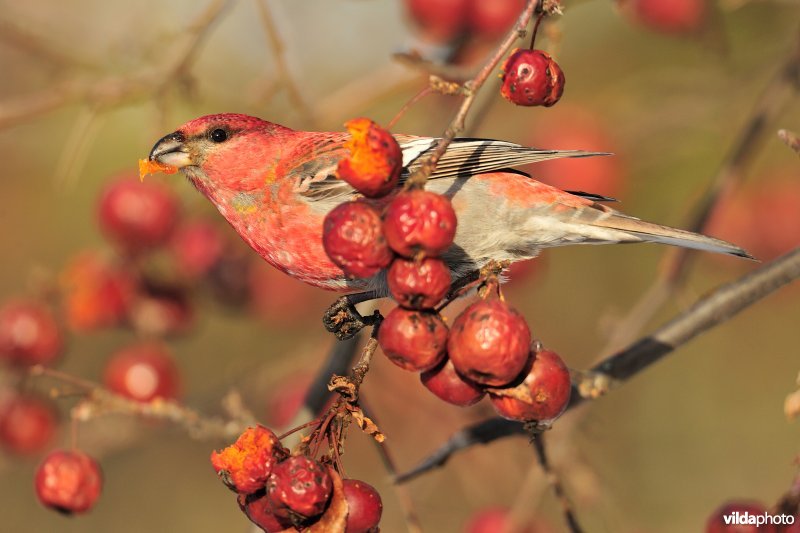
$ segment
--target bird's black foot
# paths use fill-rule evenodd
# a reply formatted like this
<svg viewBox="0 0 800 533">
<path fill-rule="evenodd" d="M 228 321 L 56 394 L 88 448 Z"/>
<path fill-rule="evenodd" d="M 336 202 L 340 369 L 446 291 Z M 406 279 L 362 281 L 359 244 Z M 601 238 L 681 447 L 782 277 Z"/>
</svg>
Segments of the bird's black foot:
<svg viewBox="0 0 800 533">
<path fill-rule="evenodd" d="M 323 316 L 323 323 L 327 331 L 332 332 L 340 340 L 344 340 L 354 337 L 363 327 L 375 324 L 376 319 L 375 316 L 364 317 L 357 311 L 354 305 L 346 295 L 338 299 L 328 308 Z"/>
</svg>

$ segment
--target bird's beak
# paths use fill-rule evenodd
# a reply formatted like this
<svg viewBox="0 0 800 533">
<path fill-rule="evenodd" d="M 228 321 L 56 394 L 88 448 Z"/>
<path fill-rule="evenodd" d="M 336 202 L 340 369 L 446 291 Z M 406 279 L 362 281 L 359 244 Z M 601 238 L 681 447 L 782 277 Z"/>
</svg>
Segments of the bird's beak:
<svg viewBox="0 0 800 533">
<path fill-rule="evenodd" d="M 189 154 L 185 149 L 184 143 L 185 139 L 183 134 L 179 132 L 175 132 L 162 137 L 154 146 L 149 155 L 149 160 L 159 162 L 179 169 L 193 164 Z"/>
</svg>

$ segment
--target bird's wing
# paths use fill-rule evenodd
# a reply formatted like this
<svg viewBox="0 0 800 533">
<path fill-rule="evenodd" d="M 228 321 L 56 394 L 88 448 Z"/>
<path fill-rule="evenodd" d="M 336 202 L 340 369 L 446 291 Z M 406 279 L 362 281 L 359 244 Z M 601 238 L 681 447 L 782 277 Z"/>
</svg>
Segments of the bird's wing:
<svg viewBox="0 0 800 533">
<path fill-rule="evenodd" d="M 450 144 L 438 163 L 432 179 L 468 176 L 496 171 L 532 163 L 562 158 L 574 158 L 604 155 L 611 155 L 607 153 L 578 150 L 550 150 L 526 147 L 515 143 L 488 139 L 457 138 Z M 403 151 L 404 174 L 408 175 L 419 168 L 427 155 L 434 150 L 439 139 L 433 138 L 416 138 L 396 136 Z"/>
<path fill-rule="evenodd" d="M 456 138 L 439 161 L 431 179 L 464 177 L 497 171 L 531 163 L 562 158 L 571 158 L 610 155 L 606 153 L 577 150 L 547 150 L 527 147 L 514 143 L 488 139 Z M 324 199 L 353 193 L 352 187 L 336 177 L 336 167 L 339 160 L 348 153 L 342 145 L 349 136 L 343 134 L 320 134 L 312 149 L 299 150 L 303 157 L 293 159 L 296 169 L 302 177 L 299 192 L 310 199 Z M 438 138 L 395 135 L 403 154 L 403 170 L 401 181 L 415 171 L 435 148 Z"/>
</svg>

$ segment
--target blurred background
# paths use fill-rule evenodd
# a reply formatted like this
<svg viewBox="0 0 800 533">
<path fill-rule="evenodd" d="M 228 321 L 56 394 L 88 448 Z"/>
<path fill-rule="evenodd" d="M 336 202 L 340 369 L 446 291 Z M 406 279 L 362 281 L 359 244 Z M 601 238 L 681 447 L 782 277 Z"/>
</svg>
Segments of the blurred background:
<svg viewBox="0 0 800 533">
<path fill-rule="evenodd" d="M 345 119 L 365 115 L 385 125 L 427 83 L 428 67 L 439 73 L 475 72 L 509 24 L 482 14 L 448 23 L 408 14 L 415 1 L 371 0 L 100 2 L 95 0 L 0 2 L 0 159 L 7 170 L 0 184 L 1 301 L 24 298 L 47 302 L 64 331 L 65 347 L 56 368 L 99 383 L 113 354 L 143 339 L 156 337 L 172 362 L 165 391 L 203 413 L 222 416 L 221 400 L 234 389 L 259 421 L 282 426 L 333 342 L 318 322 L 334 295 L 307 288 L 260 263 L 181 176 L 148 177 L 172 230 L 167 243 L 146 257 L 120 247 L 98 221 L 98 199 L 131 174 L 156 140 L 191 118 L 208 113 L 243 112 L 299 129 L 340 130 Z M 536 45 L 550 52 L 566 73 L 563 99 L 552 108 L 520 108 L 500 98 L 498 79 L 490 78 L 468 123 L 469 136 L 493 137 L 541 147 L 609 150 L 615 157 L 531 167 L 533 176 L 565 188 L 614 196 L 625 213 L 684 228 L 766 89 L 798 45 L 798 1 L 699 1 L 700 12 L 674 24 L 637 9 L 638 0 L 621 7 L 610 0 L 564 1 L 564 15 L 544 25 Z M 800 427 L 784 417 L 783 399 L 795 389 L 800 365 L 800 286 L 787 287 L 686 346 L 612 394 L 562 418 L 549 436 L 553 459 L 587 531 L 646 532 L 700 531 L 711 512 L 726 499 L 747 498 L 774 504 L 796 475 Z M 193 439 L 177 426 L 120 415 L 100 416 L 80 426 L 78 446 L 101 462 L 106 484 L 95 510 L 71 519 L 45 509 L 35 499 L 32 478 L 37 463 L 48 449 L 69 446 L 68 409 L 76 404 L 75 386 L 25 375 L 11 364 L 2 371 L 0 497 L 4 503 L 0 531 L 215 531 L 248 531 L 248 521 L 208 464 L 209 451 L 228 444 L 222 439 Z M 576 247 L 549 251 L 514 274 L 506 296 L 526 315 L 534 335 L 562 355 L 571 368 L 583 370 L 635 332 L 625 317 L 658 276 L 664 247 L 642 246 Z M 767 98 L 778 107 L 713 216 L 709 232 L 735 241 L 766 261 L 800 244 L 800 161 L 775 135 L 779 127 L 800 131 L 800 107 L 785 83 Z M 425 531 L 460 531 L 473 513 L 487 506 L 517 506 L 555 532 L 565 527 L 524 437 L 472 448 L 408 486 Z M 417 379 L 379 356 L 362 390 L 401 471 L 410 468 L 463 425 L 494 416 L 486 401 L 465 410 L 438 401 Z M 714 287 L 757 267 L 756 263 L 704 255 L 691 264 L 685 280 L 641 327 L 649 332 Z M 370 439 L 353 429 L 344 459 L 348 474 L 377 486 L 385 505 L 382 531 L 405 530 L 397 497 Z M 393 131 L 440 136 L 460 101 L 434 94 L 407 111 Z M 64 396 L 53 401 L 46 396 L 53 386 Z"/>
</svg>

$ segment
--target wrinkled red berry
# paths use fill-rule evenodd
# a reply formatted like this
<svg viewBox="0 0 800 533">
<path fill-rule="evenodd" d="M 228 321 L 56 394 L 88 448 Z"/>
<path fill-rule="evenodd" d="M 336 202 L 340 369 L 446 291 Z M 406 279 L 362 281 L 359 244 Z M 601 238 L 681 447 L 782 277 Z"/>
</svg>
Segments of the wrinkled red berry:
<svg viewBox="0 0 800 533">
<path fill-rule="evenodd" d="M 304 456 L 292 456 L 275 466 L 266 483 L 267 496 L 274 514 L 280 519 L 293 518 L 293 515 L 305 519 L 315 517 L 322 514 L 331 496 L 333 488 L 333 482 L 327 468 L 311 458 Z"/>
<path fill-rule="evenodd" d="M 208 273 L 221 258 L 225 247 L 225 239 L 219 227 L 207 220 L 198 219 L 185 222 L 178 226 L 170 242 L 170 249 L 181 275 L 194 279 L 201 277 Z"/>
<path fill-rule="evenodd" d="M 68 264 L 62 277 L 64 292 L 66 318 L 69 326 L 75 331 L 87 331 L 100 328 L 118 325 L 126 319 L 135 294 L 136 282 L 132 273 L 111 262 L 97 252 L 86 252 L 77 256 Z"/>
<path fill-rule="evenodd" d="M 571 383 L 569 371 L 560 357 L 555 352 L 544 350 L 534 354 L 531 368 L 524 381 L 512 389 L 502 392 L 495 391 L 490 393 L 490 399 L 497 412 L 503 417 L 519 421 L 533 420 L 543 422 L 550 422 L 562 414 L 568 405 L 571 392 Z M 515 397 L 504 395 L 504 392 L 513 392 Z"/>
<path fill-rule="evenodd" d="M 337 169 L 337 174 L 339 178 L 347 182 L 363 195 L 372 198 L 384 196 L 393 190 L 399 181 L 402 165 L 402 152 L 398 143 L 392 135 L 369 119 L 361 118 L 350 120 L 345 125 L 352 136 L 345 146 L 350 153 L 339 161 Z"/>
<path fill-rule="evenodd" d="M 392 255 L 382 231 L 380 215 L 374 208 L 364 202 L 352 201 L 340 205 L 333 209 L 325 218 L 324 224 L 323 243 L 325 250 L 332 262 L 341 268 L 349 278 L 364 278 L 372 276 L 390 264 Z"/>
<path fill-rule="evenodd" d="M 631 14 L 636 21 L 653 30 L 668 34 L 686 34 L 695 33 L 703 28 L 709 12 L 706 0 L 624 0 L 623 7 L 630 10 Z"/>
<path fill-rule="evenodd" d="M 217 473 L 225 484 L 232 490 L 241 494 L 250 494 L 264 488 L 266 481 L 276 464 L 287 455 L 287 451 L 283 448 L 276 436 L 271 430 L 262 426 L 257 426 L 246 429 L 233 444 L 219 452 L 215 451 L 211 453 L 211 463 Z"/>
<path fill-rule="evenodd" d="M 433 41 L 440 42 L 450 41 L 459 35 L 464 29 L 466 18 L 466 5 L 468 0 L 406 0 L 406 6 L 411 17 L 420 27 L 426 37 Z"/>
<path fill-rule="evenodd" d="M 249 495 L 239 494 L 237 498 L 240 508 L 244 512 L 248 519 L 267 533 L 277 533 L 286 530 L 293 525 L 287 520 L 282 520 L 274 515 L 268 499 L 265 494 L 253 494 Z"/>
<path fill-rule="evenodd" d="M 343 489 L 348 508 L 348 512 L 345 533 L 368 533 L 372 528 L 377 527 L 380 521 L 383 507 L 380 495 L 374 487 L 362 481 L 353 479 L 344 479 L 343 484 Z"/>
<path fill-rule="evenodd" d="M 758 502 L 748 501 L 731 501 L 724 504 L 717 509 L 709 518 L 706 524 L 705 533 L 776 533 L 777 529 L 773 524 L 763 524 L 759 526 L 755 524 L 736 524 L 737 513 L 742 519 L 747 520 L 743 515 L 746 513 L 750 515 L 759 515 L 763 516 L 768 510 L 764 505 Z M 733 523 L 726 523 L 725 516 L 734 521 Z"/>
<path fill-rule="evenodd" d="M 482 385 L 503 386 L 517 378 L 524 368 L 529 358 L 531 335 L 525 320 L 516 310 L 499 300 L 479 301 L 466 308 L 455 320 L 450 332 L 447 348 L 455 369 L 465 377 Z"/>
<path fill-rule="evenodd" d="M 475 404 L 484 397 L 485 391 L 476 384 L 464 378 L 457 373 L 451 361 L 448 359 L 436 367 L 420 374 L 421 383 L 431 392 L 442 400 L 451 404 L 464 407 Z"/>
<path fill-rule="evenodd" d="M 501 95 L 514 104 L 525 106 L 542 106 L 549 107 L 557 103 L 563 94 L 565 82 L 564 74 L 560 67 L 546 52 L 539 50 L 517 49 L 506 59 L 503 68 Z"/>
<path fill-rule="evenodd" d="M 0 359 L 5 360 L 10 363 L 20 365 L 50 364 L 60 355 L 63 345 L 62 335 L 58 325 L 53 315 L 45 305 L 34 301 L 19 300 L 6 303 L 0 310 Z"/>
<path fill-rule="evenodd" d="M 67 514 L 86 512 L 92 508 L 99 496 L 102 489 L 102 475 L 100 467 L 94 459 L 79 451 L 55 450 L 47 455 L 36 471 L 35 478 L 35 487 L 37 496 L 41 503 L 57 511 Z"/>
<path fill-rule="evenodd" d="M 179 383 L 179 372 L 170 353 L 165 346 L 157 343 L 145 342 L 123 348 L 112 355 L 107 364 L 104 373 L 104 383 L 109 390 L 121 395 L 137 401 L 148 402 L 156 398 L 173 399 L 178 395 Z"/>
<path fill-rule="evenodd" d="M 379 328 L 378 341 L 383 351 L 392 362 L 404 369 L 414 371 L 424 371 L 437 365 L 444 356 L 448 333 L 447 327 L 437 313 L 404 309 L 396 306 L 386 317 Z"/>
<path fill-rule="evenodd" d="M 10 393 L 7 397 L 2 399 L 0 405 L 0 444 L 11 453 L 20 454 L 34 454 L 42 451 L 52 440 L 55 433 L 58 419 L 54 406 L 48 401 L 35 395 Z"/>
<path fill-rule="evenodd" d="M 436 367 L 421 373 L 420 378 L 423 385 L 431 392 L 442 400 L 451 404 L 464 407 L 475 404 L 483 398 L 486 393 L 479 386 L 461 377 L 456 371 L 451 361 L 448 359 Z"/>
<path fill-rule="evenodd" d="M 178 201 L 173 192 L 162 184 L 153 181 L 141 182 L 133 176 L 123 176 L 112 181 L 106 186 L 99 199 L 98 210 L 99 225 L 107 237 L 128 251 L 138 251 L 157 246 L 166 242 L 174 228 L 178 219 Z"/>
<path fill-rule="evenodd" d="M 451 280 L 450 270 L 444 262 L 438 259 L 426 258 L 420 261 L 409 260 L 397 258 L 392 263 L 388 271 L 387 280 L 391 295 L 402 306 L 415 309 L 432 308 L 444 298 L 450 288 Z"/>
<path fill-rule="evenodd" d="M 411 259 L 420 252 L 429 257 L 439 256 L 448 249 L 452 243 L 456 232 L 457 218 L 449 199 L 444 196 L 424 190 L 413 190 L 398 194 L 389 204 L 384 215 L 384 232 L 389 245 L 396 253 Z"/>
<path fill-rule="evenodd" d="M 487 39 L 495 39 L 505 34 L 519 17 L 525 6 L 525 0 L 469 0 L 467 8 L 467 21 L 471 30 L 478 35 Z"/>
</svg>

